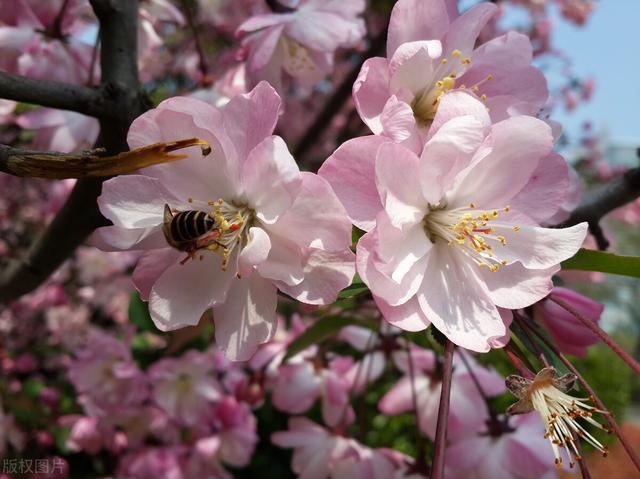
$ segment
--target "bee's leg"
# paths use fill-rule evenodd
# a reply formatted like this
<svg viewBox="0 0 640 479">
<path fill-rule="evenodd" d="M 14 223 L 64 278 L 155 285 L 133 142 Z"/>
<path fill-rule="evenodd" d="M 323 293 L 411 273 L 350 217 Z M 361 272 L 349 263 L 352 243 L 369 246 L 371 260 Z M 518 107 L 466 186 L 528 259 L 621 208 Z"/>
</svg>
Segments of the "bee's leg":
<svg viewBox="0 0 640 479">
<path fill-rule="evenodd" d="M 183 265 L 189 260 L 191 259 L 195 259 L 195 256 L 197 249 L 191 249 L 193 250 L 188 250 L 186 251 L 187 255 L 184 259 L 180 261 L 180 264 Z"/>
</svg>

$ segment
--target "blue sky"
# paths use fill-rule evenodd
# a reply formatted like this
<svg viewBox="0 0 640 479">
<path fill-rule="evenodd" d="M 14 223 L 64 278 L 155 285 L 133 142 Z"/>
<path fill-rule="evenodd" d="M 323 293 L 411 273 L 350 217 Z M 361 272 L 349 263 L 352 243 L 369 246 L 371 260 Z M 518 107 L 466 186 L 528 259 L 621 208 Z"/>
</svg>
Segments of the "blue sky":
<svg viewBox="0 0 640 479">
<path fill-rule="evenodd" d="M 640 3 L 636 0 L 601 0 L 587 23 L 584 27 L 577 27 L 561 19 L 556 20 L 553 42 L 556 48 L 563 50 L 572 59 L 574 72 L 579 76 L 594 76 L 596 84 L 595 92 L 591 101 L 578 107 L 574 112 L 567 114 L 559 109 L 553 117 L 562 123 L 568 133 L 577 132 L 584 121 L 592 121 L 597 131 L 607 130 L 609 138 L 615 143 L 640 143 Z"/>
</svg>

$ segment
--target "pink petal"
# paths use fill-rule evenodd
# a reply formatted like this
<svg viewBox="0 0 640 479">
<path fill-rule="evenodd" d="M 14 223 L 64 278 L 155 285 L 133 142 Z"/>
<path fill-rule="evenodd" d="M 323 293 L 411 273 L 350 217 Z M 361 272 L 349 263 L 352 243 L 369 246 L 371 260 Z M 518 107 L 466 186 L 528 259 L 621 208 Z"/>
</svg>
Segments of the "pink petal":
<svg viewBox="0 0 640 479">
<path fill-rule="evenodd" d="M 437 40 L 431 40 L 427 41 L 417 41 L 405 43 L 399 46 L 391 58 L 389 63 L 390 89 L 394 93 L 406 90 L 417 96 L 424 88 L 432 83 L 432 77 L 434 73 L 434 59 L 439 58 L 442 52 L 442 48 L 441 43 Z"/>
<path fill-rule="evenodd" d="M 313 366 L 310 362 L 304 361 L 302 363 L 296 364 L 286 364 L 280 367 L 278 371 L 278 375 L 273 386 L 272 399 L 274 406 L 279 410 L 293 414 L 300 414 L 305 412 L 312 407 L 319 395 L 321 386 L 321 378 L 315 374 Z"/>
<path fill-rule="evenodd" d="M 132 276 L 132 280 L 139 292 L 141 299 L 147 301 L 151 292 L 153 286 L 163 273 L 172 265 L 177 263 L 184 254 L 173 248 L 164 248 L 160 250 L 153 250 L 145 252 L 139 259 Z"/>
<path fill-rule="evenodd" d="M 285 238 L 301 247 L 307 247 L 338 251 L 348 247 L 351 243 L 351 224 L 344 208 L 333 191 L 330 185 L 323 177 L 307 172 L 301 172 L 302 185 L 291 207 L 273 224 L 265 225 L 265 229 L 270 233 L 274 233 L 281 237 Z"/>
<path fill-rule="evenodd" d="M 98 199 L 98 203 L 101 213 L 116 225 L 129 228 L 142 228 L 156 226 L 163 223 L 164 204 L 175 205 L 177 200 L 164 186 L 159 180 L 140 175 L 124 175 L 109 180 L 104 183 L 102 193 Z"/>
<path fill-rule="evenodd" d="M 480 272 L 488 288 L 491 300 L 499 307 L 510 309 L 518 309 L 527 307 L 547 296 L 553 287 L 552 276 L 560 270 L 559 265 L 544 269 L 528 270 L 520 262 L 501 267 L 496 273 L 484 268 Z"/>
<path fill-rule="evenodd" d="M 420 306 L 432 324 L 453 342 L 462 347 L 479 352 L 487 352 L 490 348 L 488 343 L 491 338 L 499 337 L 505 334 L 505 327 L 495 306 L 491 300 L 488 291 L 472 266 L 463 258 L 457 258 L 456 255 L 462 255 L 445 244 L 440 243 L 435 245 L 430 255 L 430 259 L 425 277 L 420 290 L 417 295 Z"/>
<path fill-rule="evenodd" d="M 341 422 L 346 414 L 349 407 L 349 393 L 347 389 L 348 384 L 336 375 L 330 373 L 325 376 L 323 384 L 323 391 L 321 404 L 323 420 L 329 426 L 336 426 Z"/>
<path fill-rule="evenodd" d="M 287 16 L 276 14 L 259 14 L 253 16 L 241 24 L 235 34 L 241 36 L 247 33 L 270 27 L 283 23 L 287 20 Z"/>
<path fill-rule="evenodd" d="M 113 225 L 97 229 L 91 239 L 91 244 L 104 251 L 141 250 L 166 248 L 167 244 L 162 228 L 158 226 L 147 228 L 138 228 L 132 229 Z"/>
<path fill-rule="evenodd" d="M 213 304 L 223 301 L 231 282 L 236 276 L 230 272 L 223 272 L 221 266 L 221 256 L 214 253 L 203 254 L 203 260 L 190 260 L 183 264 L 175 264 L 164 271 L 153 287 L 149 296 L 149 307 L 152 318 L 157 328 L 163 331 L 173 330 L 183 327 L 197 325 L 204 311 Z"/>
<path fill-rule="evenodd" d="M 521 116 L 507 119 L 494 125 L 489 139 L 491 148 L 490 153 L 482 158 L 462 173 L 466 175 L 451 193 L 451 208 L 466 206 L 473 202 L 480 208 L 500 208 L 508 205 L 509 201 L 524 187 L 537 167 L 539 161 L 550 153 L 552 148 L 552 137 L 550 127 L 540 120 L 531 117 Z"/>
<path fill-rule="evenodd" d="M 442 125 L 424 147 L 419 165 L 420 170 L 419 174 L 424 200 L 433 205 L 437 205 L 443 197 L 445 192 L 453 187 L 456 178 L 460 172 L 469 166 L 476 152 L 485 138 L 482 125 L 477 119 L 469 115 L 454 118 Z"/>
<path fill-rule="evenodd" d="M 243 277 L 249 276 L 253 271 L 253 269 L 261 264 L 267 259 L 271 246 L 270 238 L 264 230 L 258 227 L 251 227 L 249 230 L 249 241 L 239 254 L 238 259 L 238 273 Z"/>
<path fill-rule="evenodd" d="M 445 34 L 449 27 L 450 20 L 445 3 L 441 0 L 399 0 L 394 7 L 390 19 L 387 43 L 387 56 L 392 57 L 398 47 L 402 44 L 411 41 L 441 39 Z"/>
<path fill-rule="evenodd" d="M 247 158 L 250 151 L 273 133 L 277 122 L 281 104 L 281 99 L 274 89 L 267 82 L 260 82 L 250 93 L 234 96 L 224 108 L 224 123 L 226 131 L 232 143 L 235 147 L 240 164 Z"/>
<path fill-rule="evenodd" d="M 569 188 L 569 168 L 564 158 L 559 154 L 552 152 L 541 160 L 525 186 L 510 202 L 511 207 L 517 210 L 525 212 L 536 222 L 541 223 L 555 214 L 563 203 Z"/>
<path fill-rule="evenodd" d="M 355 271 L 354 254 L 348 249 L 338 252 L 330 252 L 314 249 L 307 258 L 303 270 L 304 279 L 300 283 L 293 285 L 282 283 L 277 283 L 280 290 L 299 301 L 309 304 L 330 304 L 335 301 L 339 292 L 351 284 Z"/>
<path fill-rule="evenodd" d="M 451 120 L 461 116 L 470 116 L 474 118 L 481 124 L 482 130 L 485 136 L 487 135 L 491 126 L 491 120 L 484 104 L 480 101 L 472 94 L 466 91 L 458 90 L 454 90 L 447 93 L 441 97 L 434 120 L 429 130 L 428 139 L 434 136 L 437 131 L 445 124 Z"/>
<path fill-rule="evenodd" d="M 277 281 L 282 289 L 282 283 L 292 286 L 299 284 L 304 280 L 303 262 L 304 250 L 287 239 L 280 237 L 274 233 L 270 232 L 271 247 L 268 258 L 258 266 L 258 270 L 261 276 Z"/>
<path fill-rule="evenodd" d="M 272 136 L 267 138 L 250 151 L 249 155 L 243 166 L 242 177 L 242 182 L 246 196 L 257 217 L 262 221 L 268 223 L 274 223 L 291 205 L 300 187 L 302 180 L 299 169 L 282 138 L 276 136 Z"/>
<path fill-rule="evenodd" d="M 422 193 L 419 171 L 419 159 L 414 153 L 400 145 L 393 143 L 383 143 L 378 150 L 375 167 L 376 177 L 376 184 L 383 204 L 392 224 L 399 228 L 412 225 L 422 220 L 426 213 L 427 203 Z"/>
<path fill-rule="evenodd" d="M 247 278 L 238 280 L 234 280 L 223 304 L 214 307 L 214 317 L 216 341 L 227 357 L 234 361 L 249 360 L 259 345 L 269 340 L 274 335 L 276 324 L 277 289 L 270 281 L 264 279 L 258 275 L 254 274 Z"/>
<path fill-rule="evenodd" d="M 491 3 L 480 3 L 452 21 L 447 32 L 443 42 L 444 46 L 443 50 L 446 52 L 447 56 L 456 49 L 462 51 L 462 58 L 471 57 L 476 41 L 481 31 L 487 23 L 498 11 L 497 6 Z"/>
<path fill-rule="evenodd" d="M 388 62 L 386 58 L 375 57 L 368 59 L 364 62 L 359 74 L 353 86 L 353 96 L 357 111 L 362 119 L 369 127 L 373 133 L 377 135 L 382 133 L 383 129 L 380 117 L 383 111 L 384 107 L 390 96 L 389 83 L 389 75 Z"/>
<path fill-rule="evenodd" d="M 413 134 L 416 129 L 415 120 L 412 108 L 406 103 L 397 99 L 395 95 L 392 95 L 385 105 L 380 119 L 385 135 L 392 139 L 394 142 L 399 143 L 407 139 Z"/>
<path fill-rule="evenodd" d="M 375 217 L 382 207 L 375 183 L 375 160 L 378 148 L 390 139 L 378 136 L 366 136 L 349 140 L 341 145 L 324 163 L 319 170 L 318 174 L 327 180 L 346 209 L 351 220 L 358 227 L 367 231 L 375 226 Z"/>
<path fill-rule="evenodd" d="M 514 231 L 512 225 L 497 223 L 494 227 L 496 235 L 503 235 L 507 242 L 506 246 L 499 246 L 496 254 L 500 258 L 509 262 L 520 261 L 526 268 L 535 269 L 550 268 L 575 255 L 586 237 L 588 227 L 587 223 L 581 223 L 570 228 L 556 229 L 522 225 L 518 231 Z"/>
<path fill-rule="evenodd" d="M 301 8 L 295 15 L 296 19 L 286 25 L 286 31 L 289 36 L 305 46 L 316 50 L 332 52 L 341 47 L 347 47 L 355 45 L 364 35 L 366 31 L 364 20 L 360 18 L 347 16 L 342 12 L 331 12 Z"/>
<path fill-rule="evenodd" d="M 429 326 L 430 322 L 423 313 L 416 297 L 411 298 L 405 303 L 398 306 L 391 306 L 381 298 L 374 296 L 376 304 L 385 320 L 391 324 L 403 330 L 412 332 L 421 331 L 425 329 Z"/>
<path fill-rule="evenodd" d="M 380 400 L 378 404 L 378 408 L 383 414 L 390 415 L 397 415 L 409 411 L 413 409 L 412 390 L 410 376 L 407 375 L 401 378 Z M 414 380 L 416 390 L 420 389 L 428 385 L 427 379 L 421 377 L 415 377 Z"/>
</svg>

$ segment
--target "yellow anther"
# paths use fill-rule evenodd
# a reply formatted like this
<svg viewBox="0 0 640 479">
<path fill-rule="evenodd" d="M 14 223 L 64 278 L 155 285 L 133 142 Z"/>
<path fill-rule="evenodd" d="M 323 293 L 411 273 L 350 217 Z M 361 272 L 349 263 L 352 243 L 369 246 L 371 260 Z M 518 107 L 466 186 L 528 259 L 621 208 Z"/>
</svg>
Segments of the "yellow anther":
<svg viewBox="0 0 640 479">
<path fill-rule="evenodd" d="M 478 265 L 480 267 L 485 267 L 488 265 L 484 262 L 479 262 Z"/>
<path fill-rule="evenodd" d="M 494 264 L 489 267 L 489 268 L 491 272 L 496 272 L 499 268 L 499 266 L 495 264 Z"/>
<path fill-rule="evenodd" d="M 476 85 L 477 86 L 473 86 L 472 89 L 473 92 L 477 92 L 479 91 L 479 87 Z"/>
<path fill-rule="evenodd" d="M 487 96 L 488 95 L 484 94 L 482 95 L 481 95 L 480 99 L 482 100 L 480 101 L 486 102 L 487 100 Z"/>
<path fill-rule="evenodd" d="M 461 62 L 461 63 L 466 65 L 471 64 L 471 59 L 469 58 L 464 58 Z"/>
<path fill-rule="evenodd" d="M 503 260 L 502 259 L 501 264 L 505 266 L 507 265 L 507 261 L 506 260 Z"/>
<path fill-rule="evenodd" d="M 457 49 L 452 52 L 452 56 L 457 58 L 461 56 L 462 54 L 463 53 L 459 50 Z"/>
<path fill-rule="evenodd" d="M 193 203 L 193 199 L 194 198 L 190 197 L 186 200 L 190 203 Z"/>
<path fill-rule="evenodd" d="M 507 206 L 503 209 L 505 212 L 509 212 L 511 208 L 509 207 L 511 206 Z"/>
<path fill-rule="evenodd" d="M 449 61 L 445 58 L 442 58 L 440 63 L 443 64 L 445 64 Z"/>
<path fill-rule="evenodd" d="M 513 226 L 513 230 L 515 231 L 519 231 L 521 228 L 522 227 L 515 225 L 517 226 Z"/>
<path fill-rule="evenodd" d="M 507 244 L 506 238 L 503 236 L 497 236 L 498 241 L 504 246 Z"/>
<path fill-rule="evenodd" d="M 493 79 L 493 75 L 492 74 L 488 74 L 490 75 L 487 75 L 486 80 L 488 81 Z"/>
</svg>

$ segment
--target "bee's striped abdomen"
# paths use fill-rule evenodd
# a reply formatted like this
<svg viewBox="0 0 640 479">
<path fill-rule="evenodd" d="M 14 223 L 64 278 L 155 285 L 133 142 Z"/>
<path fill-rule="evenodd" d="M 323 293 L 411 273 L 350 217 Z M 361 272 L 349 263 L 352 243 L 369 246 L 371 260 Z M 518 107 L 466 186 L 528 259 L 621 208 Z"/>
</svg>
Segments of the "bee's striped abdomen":
<svg viewBox="0 0 640 479">
<path fill-rule="evenodd" d="M 181 242 L 190 241 L 196 239 L 212 230 L 215 224 L 214 219 L 205 212 L 194 210 L 180 212 L 174 215 L 171 221 L 170 228 L 172 238 L 176 241 Z"/>
</svg>

